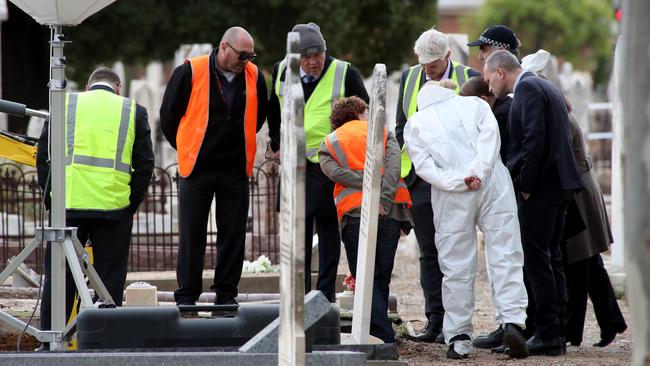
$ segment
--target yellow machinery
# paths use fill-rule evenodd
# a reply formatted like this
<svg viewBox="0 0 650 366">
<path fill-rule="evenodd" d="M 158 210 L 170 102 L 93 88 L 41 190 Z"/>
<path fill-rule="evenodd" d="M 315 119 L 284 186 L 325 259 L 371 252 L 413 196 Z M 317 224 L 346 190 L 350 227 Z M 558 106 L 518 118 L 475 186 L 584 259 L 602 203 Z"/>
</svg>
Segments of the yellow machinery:
<svg viewBox="0 0 650 366">
<path fill-rule="evenodd" d="M 28 136 L 20 135 L 0 130 L 0 157 L 4 158 L 33 167 L 36 165 L 37 139 Z"/>
</svg>

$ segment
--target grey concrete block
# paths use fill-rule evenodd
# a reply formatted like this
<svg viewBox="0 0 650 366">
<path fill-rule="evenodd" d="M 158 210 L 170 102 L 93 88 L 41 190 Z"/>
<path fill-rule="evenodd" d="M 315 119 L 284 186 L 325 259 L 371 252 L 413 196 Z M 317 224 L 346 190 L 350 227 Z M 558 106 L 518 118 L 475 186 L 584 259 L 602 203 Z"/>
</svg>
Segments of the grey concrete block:
<svg viewBox="0 0 650 366">
<path fill-rule="evenodd" d="M 278 346 L 279 318 L 272 322 L 265 328 L 240 348 L 240 352 L 257 353 L 277 353 Z M 309 329 L 313 325 L 327 313 L 331 309 L 332 305 L 320 291 L 312 291 L 305 295 L 304 318 L 304 325 L 305 329 Z"/>
<path fill-rule="evenodd" d="M 4 366 L 104 366 L 158 366 L 163 365 L 186 366 L 253 366 L 278 365 L 278 354 L 251 354 L 236 352 L 148 352 L 112 353 L 50 352 L 42 353 L 0 353 L 0 364 Z M 306 354 L 306 364 L 313 366 L 327 365 L 344 366 L 366 365 L 365 355 L 361 353 L 349 352 L 315 352 Z"/>
<path fill-rule="evenodd" d="M 353 345 L 355 344 L 347 345 L 314 345 L 314 351 L 339 351 L 362 352 L 367 355 L 368 360 L 399 360 L 399 352 L 396 343 L 390 343 L 388 344 L 369 344 Z"/>
</svg>

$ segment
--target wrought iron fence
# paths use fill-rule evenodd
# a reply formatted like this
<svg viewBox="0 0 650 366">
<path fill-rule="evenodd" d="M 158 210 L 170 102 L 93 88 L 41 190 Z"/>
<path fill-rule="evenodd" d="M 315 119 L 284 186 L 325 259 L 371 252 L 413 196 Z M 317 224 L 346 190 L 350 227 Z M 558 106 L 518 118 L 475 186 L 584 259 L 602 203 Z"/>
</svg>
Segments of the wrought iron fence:
<svg viewBox="0 0 650 366">
<path fill-rule="evenodd" d="M 179 238 L 178 231 L 178 191 L 179 177 L 177 164 L 163 168 L 155 167 L 147 194 L 134 218 L 132 241 L 129 262 L 129 271 L 159 271 L 175 269 Z M 41 210 L 42 192 L 37 183 L 36 170 L 11 163 L 0 164 L 0 253 L 1 269 L 11 256 L 15 255 L 27 245 L 33 236 L 35 228 L 41 225 Z M 253 260 L 262 255 L 266 255 L 275 263 L 278 259 L 278 218 L 276 210 L 278 167 L 275 162 L 268 160 L 254 168 L 250 183 L 250 200 L 246 238 L 246 259 Z M 205 259 L 205 268 L 215 268 L 217 254 L 216 239 L 218 234 L 214 217 L 215 208 L 213 202 L 208 223 L 207 243 Z M 40 272 L 43 252 L 40 247 L 25 261 Z"/>
</svg>

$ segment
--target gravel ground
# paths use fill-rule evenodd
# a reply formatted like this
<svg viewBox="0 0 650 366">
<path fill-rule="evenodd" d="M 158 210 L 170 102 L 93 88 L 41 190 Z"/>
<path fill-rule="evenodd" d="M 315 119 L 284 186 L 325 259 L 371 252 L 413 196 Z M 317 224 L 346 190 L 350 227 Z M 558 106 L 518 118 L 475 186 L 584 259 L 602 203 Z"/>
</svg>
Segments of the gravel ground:
<svg viewBox="0 0 650 366">
<path fill-rule="evenodd" d="M 412 342 L 404 337 L 406 322 L 410 321 L 417 333 L 425 324 L 423 296 L 419 281 L 419 268 L 417 243 L 412 235 L 402 239 L 397 251 L 390 292 L 397 297 L 399 314 L 403 322 L 401 326 L 395 326 L 401 358 L 411 365 L 451 365 L 455 364 L 472 365 L 629 365 L 631 358 L 632 337 L 629 330 L 618 336 L 612 344 L 605 348 L 595 348 L 590 345 L 599 340 L 599 330 L 590 303 L 588 306 L 582 347 L 568 347 L 567 355 L 555 357 L 536 356 L 521 360 L 511 360 L 507 356 L 491 354 L 485 350 L 474 349 L 468 360 L 458 361 L 446 360 L 445 355 L 447 347 L 443 345 Z M 485 271 L 484 257 L 482 251 L 479 254 L 479 268 L 475 286 L 476 303 L 473 321 L 474 335 L 484 334 L 494 330 L 496 326 L 494 320 L 495 309 L 491 299 Z M 24 319 L 29 317 L 35 304 L 35 300 L 19 299 L 0 299 L 0 307 Z M 16 337 L 8 335 L 6 326 L 0 325 L 0 351 L 15 350 Z M 35 339 L 23 338 L 23 351 L 36 348 Z M 629 326 L 630 322 L 626 302 L 618 300 Z M 343 249 L 339 271 L 344 273 L 348 270 Z"/>
<path fill-rule="evenodd" d="M 632 341 L 630 330 L 618 336 L 612 344 L 605 348 L 597 348 L 590 346 L 599 340 L 600 331 L 595 319 L 591 303 L 588 304 L 582 347 L 568 347 L 566 355 L 557 357 L 543 356 L 533 356 L 523 360 L 512 360 L 506 356 L 492 354 L 487 350 L 473 349 L 468 360 L 454 361 L 444 358 L 448 346 L 435 344 L 418 343 L 408 340 L 403 336 L 398 335 L 399 348 L 402 359 L 408 361 L 410 365 L 500 365 L 504 364 L 517 365 L 630 365 Z M 417 244 L 412 234 L 400 242 L 396 256 L 391 285 L 391 291 L 398 298 L 398 310 L 404 322 L 410 321 L 417 333 L 425 324 L 424 301 L 419 281 L 419 268 Z M 474 336 L 487 333 L 497 328 L 494 320 L 495 308 L 492 302 L 486 274 L 483 252 L 479 254 L 479 268 L 475 286 L 475 296 L 476 302 L 473 320 Z M 627 306 L 624 300 L 619 300 L 619 305 L 629 326 L 630 322 Z M 395 329 L 398 334 L 404 327 Z"/>
</svg>

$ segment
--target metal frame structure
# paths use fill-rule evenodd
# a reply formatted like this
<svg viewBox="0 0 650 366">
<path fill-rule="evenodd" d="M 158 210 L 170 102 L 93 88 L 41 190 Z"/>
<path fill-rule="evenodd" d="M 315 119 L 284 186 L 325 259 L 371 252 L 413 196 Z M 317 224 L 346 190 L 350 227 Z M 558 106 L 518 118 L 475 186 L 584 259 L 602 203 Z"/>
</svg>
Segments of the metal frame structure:
<svg viewBox="0 0 650 366">
<path fill-rule="evenodd" d="M 49 343 L 52 350 L 65 350 L 67 339 L 76 331 L 76 320 L 66 326 L 65 312 L 66 276 L 66 260 L 70 269 L 81 300 L 81 310 L 94 306 L 84 276 L 86 275 L 99 297 L 98 303 L 108 306 L 115 304 L 92 265 L 76 235 L 76 228 L 66 227 L 65 190 L 65 127 L 64 123 L 66 90 L 67 82 L 65 75 L 66 60 L 63 51 L 66 42 L 60 25 L 50 25 L 51 34 L 50 41 L 50 73 L 49 88 L 50 148 L 51 168 L 50 179 L 52 188 L 51 227 L 37 228 L 37 235 L 0 274 L 0 284 L 6 280 L 41 242 L 48 241 L 52 244 L 51 267 L 51 330 L 47 331 L 38 329 L 0 310 L 0 320 L 20 330 L 24 330 L 42 342 Z M 45 113 L 31 110 L 20 104 L 3 101 L 0 105 L 6 113 L 44 117 Z"/>
</svg>

